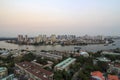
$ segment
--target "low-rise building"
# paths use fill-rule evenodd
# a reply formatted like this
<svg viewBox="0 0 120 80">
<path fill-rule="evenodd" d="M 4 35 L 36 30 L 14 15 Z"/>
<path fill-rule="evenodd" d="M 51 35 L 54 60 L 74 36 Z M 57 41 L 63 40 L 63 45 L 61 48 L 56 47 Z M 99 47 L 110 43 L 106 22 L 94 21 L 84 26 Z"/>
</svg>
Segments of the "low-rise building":
<svg viewBox="0 0 120 80">
<path fill-rule="evenodd" d="M 103 73 L 99 71 L 93 71 L 95 72 L 91 72 L 91 80 L 119 80 L 119 77 L 117 75 L 113 75 L 109 74 L 107 76 L 103 75 Z"/>
<path fill-rule="evenodd" d="M 98 71 L 93 71 L 95 72 L 91 72 L 91 79 L 94 80 L 105 80 L 105 79 L 102 72 Z"/>
<path fill-rule="evenodd" d="M 0 54 L 4 53 L 8 53 L 8 50 L 0 50 Z"/>
<path fill-rule="evenodd" d="M 67 58 L 67 59 L 61 62 L 54 67 L 55 70 L 66 70 L 67 71 L 68 70 L 70 65 L 73 64 L 75 64 L 73 63 L 77 60 L 74 58 Z"/>
<path fill-rule="evenodd" d="M 0 51 L 0 57 L 6 58 L 10 55 L 9 51 L 5 50 L 1 50 L 3 51 Z"/>
<path fill-rule="evenodd" d="M 108 64 L 112 61 L 111 60 L 105 57 L 98 57 L 95 59 L 93 59 L 93 63 L 94 65 L 98 64 L 99 60 L 101 62 L 104 62 Z"/>
<path fill-rule="evenodd" d="M 80 55 L 84 57 L 89 57 L 89 54 L 88 53 L 84 51 L 80 51 Z"/>
<path fill-rule="evenodd" d="M 103 62 L 111 62 L 111 60 L 105 57 L 97 57 L 96 60 Z"/>
<path fill-rule="evenodd" d="M 107 80 L 119 80 L 118 76 L 114 75 L 110 75 L 109 73 L 108 78 Z"/>
<path fill-rule="evenodd" d="M 108 71 L 109 73 L 113 73 L 120 74 L 120 63 L 112 63 L 108 65 L 110 66 L 109 67 Z"/>
<path fill-rule="evenodd" d="M 13 80 L 14 76 L 14 74 L 8 75 L 8 69 L 5 67 L 0 67 L 0 80 Z"/>
<path fill-rule="evenodd" d="M 0 67 L 0 79 L 1 79 L 7 76 L 8 75 L 8 71 L 6 67 Z"/>
<path fill-rule="evenodd" d="M 24 62 L 20 63 L 16 63 L 15 65 L 16 69 L 15 72 L 18 74 L 26 75 L 28 79 L 39 80 L 53 80 L 53 75 L 55 75 L 51 72 L 41 68 L 37 65 L 30 62 Z"/>
<path fill-rule="evenodd" d="M 116 53 L 107 51 L 104 51 L 100 54 L 103 55 L 113 55 L 120 56 L 120 53 Z"/>
<path fill-rule="evenodd" d="M 53 54 L 44 52 L 41 52 L 36 54 L 38 56 L 44 57 L 42 58 L 47 58 L 51 59 L 60 60 L 62 59 L 62 56 L 60 55 Z"/>
</svg>

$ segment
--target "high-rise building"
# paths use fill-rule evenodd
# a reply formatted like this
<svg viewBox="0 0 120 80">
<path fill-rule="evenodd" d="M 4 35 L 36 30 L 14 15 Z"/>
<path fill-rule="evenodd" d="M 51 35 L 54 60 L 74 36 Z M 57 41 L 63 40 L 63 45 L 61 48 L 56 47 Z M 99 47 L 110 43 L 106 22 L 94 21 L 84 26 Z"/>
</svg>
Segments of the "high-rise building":
<svg viewBox="0 0 120 80">
<path fill-rule="evenodd" d="M 58 39 L 56 39 L 56 35 L 54 33 L 53 35 L 51 35 L 50 39 L 53 43 L 54 42 Z"/>
<path fill-rule="evenodd" d="M 43 35 L 39 35 L 37 38 L 36 42 L 38 43 L 43 41 L 42 36 Z"/>
<path fill-rule="evenodd" d="M 23 35 L 18 35 L 18 42 L 20 42 L 24 41 Z"/>
<path fill-rule="evenodd" d="M 28 37 L 29 36 L 25 35 L 25 39 L 24 42 L 27 42 L 28 41 Z"/>
<path fill-rule="evenodd" d="M 48 40 L 47 39 L 47 36 L 46 35 L 42 35 L 43 42 L 44 41 Z"/>
</svg>

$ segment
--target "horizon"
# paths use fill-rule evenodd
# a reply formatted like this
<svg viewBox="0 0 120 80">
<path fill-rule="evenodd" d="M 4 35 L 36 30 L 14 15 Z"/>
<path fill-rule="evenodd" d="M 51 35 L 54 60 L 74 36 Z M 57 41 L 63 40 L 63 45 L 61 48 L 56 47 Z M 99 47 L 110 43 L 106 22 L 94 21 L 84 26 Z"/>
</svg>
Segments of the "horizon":
<svg viewBox="0 0 120 80">
<path fill-rule="evenodd" d="M 18 36 L 19 35 L 24 35 L 22 36 L 24 37 L 26 35 L 30 38 L 38 37 L 40 35 L 46 35 L 46 37 L 50 37 L 51 35 L 55 35 L 56 37 L 60 35 L 65 35 L 70 36 L 68 35 L 73 35 L 75 34 L 57 34 L 59 35 L 54 34 L 50 34 L 48 35 L 44 34 L 40 34 L 33 36 L 32 36 L 25 34 L 20 34 L 16 35 L 17 36 L 8 36 L 10 37 L 6 36 L 5 37 L 3 36 L 1 37 L 0 35 L 0 38 L 17 38 Z M 91 36 L 92 37 L 97 36 L 110 37 L 120 37 L 119 35 L 112 35 L 114 36 L 110 35 L 91 35 L 86 34 L 82 35 L 75 35 L 77 37 L 81 37 L 86 36 L 84 35 Z"/>
<path fill-rule="evenodd" d="M 37 36 L 40 34 L 44 34 L 49 35 L 53 33 L 53 34 L 60 35 L 68 34 L 69 35 L 84 35 L 86 34 L 94 36 L 95 35 L 115 36 L 119 36 L 120 34 L 120 0 L 101 0 L 103 1 L 97 0 L 86 0 L 82 1 L 78 0 L 72 1 L 74 0 L 67 0 L 63 1 L 59 0 L 51 0 L 53 1 L 47 0 L 43 0 L 45 1 L 39 0 L 22 0 L 18 1 L 14 0 L 0 0 L 0 37 L 14 37 L 18 35 L 19 34 L 25 35 L 26 34 L 29 36 Z"/>
</svg>

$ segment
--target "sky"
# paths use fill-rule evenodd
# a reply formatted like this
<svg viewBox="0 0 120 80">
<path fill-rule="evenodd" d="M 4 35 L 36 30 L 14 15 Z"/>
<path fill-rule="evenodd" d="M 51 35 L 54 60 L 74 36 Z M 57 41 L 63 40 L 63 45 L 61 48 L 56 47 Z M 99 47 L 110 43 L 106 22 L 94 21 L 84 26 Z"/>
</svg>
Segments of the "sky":
<svg viewBox="0 0 120 80">
<path fill-rule="evenodd" d="M 120 35 L 120 0 L 0 0 L 0 37 L 14 37 L 18 35 L 19 34 L 23 34 L 23 35 L 27 34 L 29 36 L 36 36 L 40 34 L 44 34 L 48 35 L 53 34 L 59 35 L 58 34 L 62 35 L 63 34 L 86 35 L 84 34 L 93 35 Z"/>
</svg>

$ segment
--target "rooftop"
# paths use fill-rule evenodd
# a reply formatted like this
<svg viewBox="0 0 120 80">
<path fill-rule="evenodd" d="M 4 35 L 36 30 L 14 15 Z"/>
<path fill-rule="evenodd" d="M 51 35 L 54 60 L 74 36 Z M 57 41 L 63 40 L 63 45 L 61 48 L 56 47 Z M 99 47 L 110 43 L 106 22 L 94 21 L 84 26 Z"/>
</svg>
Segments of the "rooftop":
<svg viewBox="0 0 120 80">
<path fill-rule="evenodd" d="M 109 51 L 104 51 L 100 54 L 109 55 L 120 55 L 120 53 L 108 52 Z"/>
<path fill-rule="evenodd" d="M 47 76 L 51 76 L 53 73 L 41 68 L 38 66 L 32 63 L 28 62 L 24 62 L 16 64 L 18 65 L 26 70 L 31 73 L 35 76 L 42 79 L 43 80 L 48 80 Z"/>
<path fill-rule="evenodd" d="M 0 53 L 8 53 L 8 51 L 6 50 L 0 50 Z"/>
<path fill-rule="evenodd" d="M 103 57 L 98 57 L 97 60 L 101 61 L 110 62 L 112 60 L 107 59 L 109 58 Z"/>
<path fill-rule="evenodd" d="M 109 73 L 108 78 L 108 80 L 119 80 L 118 77 L 119 76 L 114 75 L 110 75 Z"/>
<path fill-rule="evenodd" d="M 63 57 L 62 56 L 54 54 L 42 52 L 41 53 L 37 53 L 37 55 L 43 56 L 50 57 L 57 59 L 61 58 L 60 59 Z"/>
<path fill-rule="evenodd" d="M 115 63 L 114 66 L 120 68 L 120 63 Z"/>
<path fill-rule="evenodd" d="M 91 73 L 92 77 L 95 78 L 102 80 L 106 80 L 104 78 L 103 73 L 102 73 L 99 71 L 95 71 Z"/>
<path fill-rule="evenodd" d="M 6 71 L 8 69 L 5 67 L 0 67 L 0 72 Z"/>
<path fill-rule="evenodd" d="M 55 66 L 55 67 L 59 67 L 64 68 L 70 64 L 77 59 L 74 58 L 69 58 L 65 60 Z"/>
<path fill-rule="evenodd" d="M 80 53 L 81 55 L 88 54 L 88 53 L 84 51 L 80 51 Z"/>
</svg>

